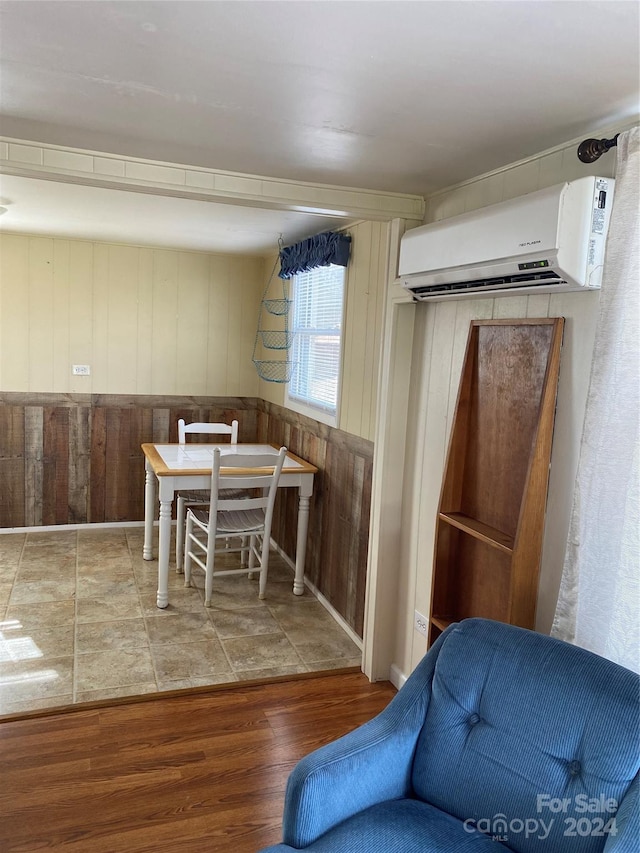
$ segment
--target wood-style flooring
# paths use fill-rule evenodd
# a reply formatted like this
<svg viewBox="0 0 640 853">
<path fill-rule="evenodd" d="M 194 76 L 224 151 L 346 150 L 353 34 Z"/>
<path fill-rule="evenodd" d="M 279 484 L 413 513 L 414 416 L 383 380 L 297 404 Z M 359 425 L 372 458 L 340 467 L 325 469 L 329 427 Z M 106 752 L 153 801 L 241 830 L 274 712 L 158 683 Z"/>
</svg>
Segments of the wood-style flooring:
<svg viewBox="0 0 640 853">
<path fill-rule="evenodd" d="M 286 780 L 295 763 L 306 753 L 344 734 L 378 714 L 396 693 L 389 682 L 372 684 L 360 672 L 302 676 L 297 679 L 145 697 L 124 703 L 72 709 L 0 723 L 0 850 L 5 853 L 57 850 L 74 853 L 251 853 L 281 840 L 281 822 Z"/>
</svg>

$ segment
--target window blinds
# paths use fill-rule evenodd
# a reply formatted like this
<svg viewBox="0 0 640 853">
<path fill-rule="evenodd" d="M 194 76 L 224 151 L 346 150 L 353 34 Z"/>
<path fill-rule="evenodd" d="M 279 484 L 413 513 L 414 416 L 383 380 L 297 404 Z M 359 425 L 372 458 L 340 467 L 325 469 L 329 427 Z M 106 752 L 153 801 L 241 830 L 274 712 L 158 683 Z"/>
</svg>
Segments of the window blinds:
<svg viewBox="0 0 640 853">
<path fill-rule="evenodd" d="M 331 265 L 316 268 L 307 272 L 298 273 L 295 277 L 292 327 L 293 337 L 292 359 L 295 365 L 288 391 L 289 396 L 334 413 L 336 412 L 340 363 L 341 333 L 343 306 L 344 266 Z"/>
</svg>

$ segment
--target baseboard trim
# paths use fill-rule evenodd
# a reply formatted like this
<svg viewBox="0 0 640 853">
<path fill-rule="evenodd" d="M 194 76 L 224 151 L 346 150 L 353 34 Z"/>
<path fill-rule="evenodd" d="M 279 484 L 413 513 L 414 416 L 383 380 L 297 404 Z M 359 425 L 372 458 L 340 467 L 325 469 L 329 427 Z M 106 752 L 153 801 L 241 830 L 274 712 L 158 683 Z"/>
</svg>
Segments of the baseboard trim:
<svg viewBox="0 0 640 853">
<path fill-rule="evenodd" d="M 73 524 L 43 525 L 20 527 L 4 528 L 0 528 L 0 535 L 4 534 L 27 533 L 52 532 L 94 529 L 129 528 L 144 527 L 144 521 L 134 521 L 132 522 L 74 523 Z M 158 520 L 154 521 L 154 527 L 158 527 Z M 171 522 L 175 525 L 175 520 Z"/>
<path fill-rule="evenodd" d="M 307 577 L 305 575 L 304 583 L 307 587 L 345 632 L 359 649 L 363 651 L 363 640 L 353 630 L 338 612 Z M 289 556 L 280 547 L 272 538 L 271 545 L 295 573 L 295 564 Z"/>
<path fill-rule="evenodd" d="M 390 668 L 390 672 L 389 679 L 396 689 L 400 690 L 407 680 L 407 676 L 403 674 L 399 667 L 394 664 L 392 664 Z"/>
</svg>

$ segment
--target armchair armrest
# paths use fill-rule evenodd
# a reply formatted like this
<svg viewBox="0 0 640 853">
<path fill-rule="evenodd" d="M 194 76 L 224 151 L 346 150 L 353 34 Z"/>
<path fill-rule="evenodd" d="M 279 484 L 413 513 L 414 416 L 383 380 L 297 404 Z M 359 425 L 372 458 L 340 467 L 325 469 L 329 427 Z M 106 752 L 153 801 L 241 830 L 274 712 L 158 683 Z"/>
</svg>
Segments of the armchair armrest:
<svg viewBox="0 0 640 853">
<path fill-rule="evenodd" d="M 615 819 L 616 833 L 609 833 L 604 848 L 604 853 L 633 853 L 637 848 L 638 840 L 640 836 L 640 775 L 637 775 L 628 790 L 619 806 Z"/>
<path fill-rule="evenodd" d="M 286 791 L 283 824 L 284 843 L 297 849 L 304 848 L 335 825 L 376 803 L 407 796 L 411 790 L 411 771 L 415 746 L 424 721 L 431 694 L 431 682 L 439 649 L 446 632 L 438 640 L 385 710 L 363 726 L 306 756 L 296 765 L 289 778 Z"/>
</svg>

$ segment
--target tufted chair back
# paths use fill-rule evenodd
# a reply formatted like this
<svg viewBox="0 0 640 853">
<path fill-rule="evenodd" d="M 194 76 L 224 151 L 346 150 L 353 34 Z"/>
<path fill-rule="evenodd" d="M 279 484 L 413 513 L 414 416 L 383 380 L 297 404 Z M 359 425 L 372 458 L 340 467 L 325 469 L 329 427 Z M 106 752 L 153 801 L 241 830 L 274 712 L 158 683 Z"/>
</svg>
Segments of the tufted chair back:
<svg viewBox="0 0 640 853">
<path fill-rule="evenodd" d="M 632 785 L 638 788 L 639 680 L 635 674 L 589 652 L 536 633 L 479 619 L 468 619 L 447 632 L 436 659 L 425 720 L 417 742 L 412 771 L 413 795 L 497 838 L 518 853 L 548 850 L 554 853 L 598 853 L 616 849 L 616 816 L 619 808 L 631 808 L 632 792 L 624 805 L 622 801 Z"/>
</svg>

